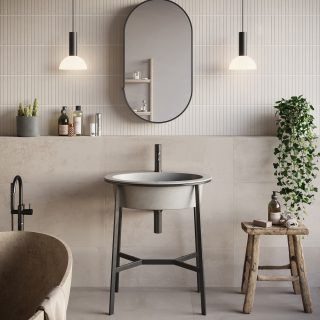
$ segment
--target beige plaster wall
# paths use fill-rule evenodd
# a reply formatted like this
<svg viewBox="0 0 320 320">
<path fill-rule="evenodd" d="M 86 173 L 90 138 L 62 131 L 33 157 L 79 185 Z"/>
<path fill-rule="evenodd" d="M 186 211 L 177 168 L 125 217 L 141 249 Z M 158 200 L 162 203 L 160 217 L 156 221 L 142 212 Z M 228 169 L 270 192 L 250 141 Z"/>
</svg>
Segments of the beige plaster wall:
<svg viewBox="0 0 320 320">
<path fill-rule="evenodd" d="M 23 176 L 25 204 L 31 203 L 34 213 L 33 217 L 26 217 L 26 229 L 52 234 L 64 240 L 71 246 L 74 257 L 74 269 L 73 286 L 107 286 L 109 282 L 113 219 L 113 203 L 112 188 L 103 181 L 103 176 L 109 172 L 123 170 L 153 170 L 153 147 L 156 142 L 163 144 L 163 169 L 193 172 L 203 172 L 211 174 L 214 180 L 205 187 L 202 210 L 203 241 L 205 257 L 206 282 L 208 286 L 238 286 L 240 282 L 246 237 L 239 226 L 241 221 L 266 217 L 267 205 L 272 190 L 276 188 L 272 172 L 273 150 L 277 139 L 270 137 L 143 137 L 60 138 L 56 137 L 22 138 L 0 137 L 0 230 L 10 230 L 10 202 L 9 185 L 16 173 Z M 189 210 L 179 212 L 164 212 L 162 235 L 153 235 L 153 214 L 125 210 L 123 225 L 123 251 L 143 257 L 175 257 L 192 251 L 194 246 L 193 229 L 193 213 Z M 121 286 L 189 286 L 195 284 L 195 276 L 192 272 L 172 266 L 155 267 L 145 266 L 122 273 Z M 309 210 L 310 216 L 306 219 L 312 233 L 304 240 L 305 251 L 311 286 L 320 286 L 320 272 L 318 267 L 320 260 L 320 220 L 318 215 L 320 197 Z M 276 263 L 283 264 L 287 262 L 286 239 L 273 237 L 262 241 L 262 263 Z"/>
</svg>

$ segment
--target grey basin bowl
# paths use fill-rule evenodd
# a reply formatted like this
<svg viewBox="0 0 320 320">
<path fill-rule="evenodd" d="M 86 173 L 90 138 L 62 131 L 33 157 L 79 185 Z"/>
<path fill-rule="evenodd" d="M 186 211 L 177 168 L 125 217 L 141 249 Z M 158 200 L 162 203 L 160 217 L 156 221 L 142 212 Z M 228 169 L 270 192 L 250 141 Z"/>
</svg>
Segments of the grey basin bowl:
<svg viewBox="0 0 320 320">
<path fill-rule="evenodd" d="M 211 177 L 206 175 L 190 173 L 164 172 L 120 172 L 116 173 L 111 173 L 105 176 L 105 181 L 116 186 L 115 190 L 118 194 L 119 207 L 147 210 L 156 210 L 179 209 L 190 208 L 195 207 L 195 186 L 199 185 L 200 197 L 202 193 L 202 185 L 211 181 Z"/>
</svg>

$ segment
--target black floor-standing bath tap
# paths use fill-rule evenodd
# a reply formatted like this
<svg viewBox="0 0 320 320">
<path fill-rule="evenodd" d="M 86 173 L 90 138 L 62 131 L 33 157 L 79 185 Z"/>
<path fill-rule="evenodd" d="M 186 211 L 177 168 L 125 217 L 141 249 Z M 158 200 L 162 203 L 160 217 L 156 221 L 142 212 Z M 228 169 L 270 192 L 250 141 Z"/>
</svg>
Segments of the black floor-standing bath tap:
<svg viewBox="0 0 320 320">
<path fill-rule="evenodd" d="M 155 172 L 161 172 L 162 170 L 162 163 L 161 158 L 162 160 L 162 155 L 161 150 L 162 152 L 161 144 L 155 144 Z M 160 210 L 155 210 L 154 213 L 154 233 L 158 234 L 162 233 L 162 211 Z"/>
<path fill-rule="evenodd" d="M 12 232 L 14 229 L 14 215 L 17 214 L 18 216 L 18 231 L 23 231 L 24 229 L 24 215 L 33 215 L 33 211 L 30 207 L 30 203 L 29 205 L 29 209 L 25 209 L 25 205 L 23 203 L 23 184 L 21 176 L 17 175 L 18 176 L 15 176 L 12 183 L 11 184 L 11 224 Z M 14 209 L 15 195 L 16 191 L 16 187 L 15 187 L 17 182 L 18 182 L 19 190 L 19 201 L 17 209 Z"/>
</svg>

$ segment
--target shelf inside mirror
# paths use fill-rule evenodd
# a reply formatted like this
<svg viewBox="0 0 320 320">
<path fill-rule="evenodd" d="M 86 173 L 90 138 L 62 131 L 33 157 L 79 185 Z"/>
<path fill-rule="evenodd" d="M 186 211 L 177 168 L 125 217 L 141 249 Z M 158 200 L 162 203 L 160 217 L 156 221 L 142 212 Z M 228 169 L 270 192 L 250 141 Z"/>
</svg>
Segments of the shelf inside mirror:
<svg viewBox="0 0 320 320">
<path fill-rule="evenodd" d="M 149 111 L 134 111 L 136 114 L 144 116 L 145 115 L 146 116 L 151 115 L 151 112 Z"/>
<path fill-rule="evenodd" d="M 136 79 L 138 80 L 134 79 L 125 79 L 125 83 L 131 84 L 138 83 L 151 83 L 151 79 Z"/>
</svg>

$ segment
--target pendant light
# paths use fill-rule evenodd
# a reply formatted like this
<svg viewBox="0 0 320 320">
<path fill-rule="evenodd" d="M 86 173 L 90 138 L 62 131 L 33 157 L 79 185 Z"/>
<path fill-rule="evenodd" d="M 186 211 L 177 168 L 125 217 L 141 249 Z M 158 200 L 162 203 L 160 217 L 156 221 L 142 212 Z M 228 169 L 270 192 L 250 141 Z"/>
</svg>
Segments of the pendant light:
<svg viewBox="0 0 320 320">
<path fill-rule="evenodd" d="M 244 5 L 243 0 L 242 1 L 242 30 L 239 34 L 239 56 L 233 59 L 230 64 L 229 66 L 229 70 L 256 70 L 257 68 L 255 61 L 250 57 L 247 54 L 247 34 L 244 30 Z"/>
<path fill-rule="evenodd" d="M 87 70 L 87 66 L 85 62 L 82 58 L 77 55 L 77 32 L 73 31 L 75 30 L 75 17 L 74 19 L 75 14 L 74 7 L 75 7 L 74 2 L 74 0 L 72 0 L 72 32 L 69 32 L 69 56 L 68 56 L 61 61 L 59 68 L 61 70 Z"/>
</svg>

